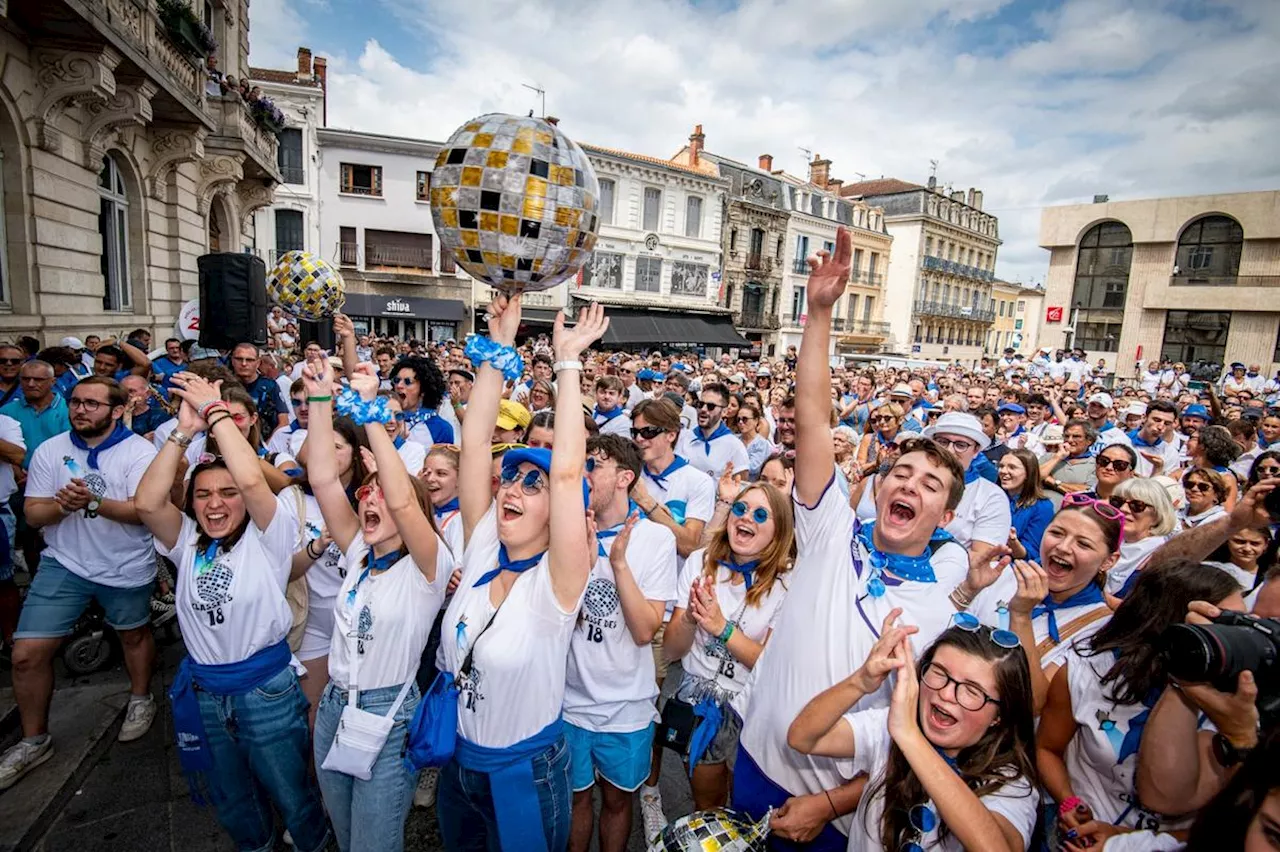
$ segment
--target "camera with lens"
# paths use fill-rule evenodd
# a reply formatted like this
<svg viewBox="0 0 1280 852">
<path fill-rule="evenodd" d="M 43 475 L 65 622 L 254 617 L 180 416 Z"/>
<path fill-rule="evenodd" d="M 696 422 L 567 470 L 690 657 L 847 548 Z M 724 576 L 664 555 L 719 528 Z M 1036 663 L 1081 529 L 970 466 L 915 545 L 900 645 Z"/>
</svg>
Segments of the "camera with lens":
<svg viewBox="0 0 1280 852">
<path fill-rule="evenodd" d="M 1224 611 L 1209 624 L 1178 624 L 1167 629 L 1160 639 L 1167 671 L 1173 678 L 1190 683 L 1207 683 L 1220 691 L 1231 693 L 1236 691 L 1238 676 L 1245 671 L 1252 671 L 1258 690 L 1257 706 L 1263 723 L 1280 721 L 1280 619 L 1261 618 L 1250 614 Z"/>
</svg>

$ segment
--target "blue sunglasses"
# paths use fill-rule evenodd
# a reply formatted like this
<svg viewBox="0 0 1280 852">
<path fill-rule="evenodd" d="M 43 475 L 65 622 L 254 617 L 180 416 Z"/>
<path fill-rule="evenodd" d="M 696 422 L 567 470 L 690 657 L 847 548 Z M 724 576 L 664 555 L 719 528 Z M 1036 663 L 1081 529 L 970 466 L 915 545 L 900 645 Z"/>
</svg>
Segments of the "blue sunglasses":
<svg viewBox="0 0 1280 852">
<path fill-rule="evenodd" d="M 758 524 L 762 524 L 770 518 L 768 510 L 762 507 L 757 507 L 751 511 L 751 519 Z M 740 518 L 746 516 L 748 511 L 748 506 L 744 501 L 738 500 L 731 507 L 731 511 L 733 515 Z"/>
<path fill-rule="evenodd" d="M 531 469 L 526 471 L 522 477 L 517 467 L 503 468 L 500 477 L 501 486 L 511 486 L 518 481 L 523 492 L 528 495 L 534 495 L 540 493 L 547 485 L 547 480 L 540 469 Z"/>
<path fill-rule="evenodd" d="M 924 852 L 924 848 L 920 841 L 924 840 L 924 836 L 936 829 L 939 821 L 936 813 L 929 805 L 915 805 L 909 812 L 909 822 L 916 835 L 915 839 L 904 843 L 901 848 L 903 852 Z"/>
<path fill-rule="evenodd" d="M 1021 643 L 1016 634 L 1008 630 L 991 628 L 989 636 L 992 642 L 1003 649 L 1011 649 L 1019 647 Z M 951 619 L 952 625 L 967 632 L 975 633 L 980 632 L 983 626 L 978 618 L 969 612 L 957 612 Z"/>
</svg>

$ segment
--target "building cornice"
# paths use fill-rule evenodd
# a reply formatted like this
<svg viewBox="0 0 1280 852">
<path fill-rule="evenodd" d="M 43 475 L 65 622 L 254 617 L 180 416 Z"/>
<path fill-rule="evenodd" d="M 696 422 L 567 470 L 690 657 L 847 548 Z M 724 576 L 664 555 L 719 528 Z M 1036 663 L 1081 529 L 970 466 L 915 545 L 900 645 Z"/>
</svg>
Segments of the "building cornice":
<svg viewBox="0 0 1280 852">
<path fill-rule="evenodd" d="M 334 128 L 317 128 L 317 137 L 320 147 L 336 148 L 418 156 L 434 160 L 444 143 Z"/>
</svg>

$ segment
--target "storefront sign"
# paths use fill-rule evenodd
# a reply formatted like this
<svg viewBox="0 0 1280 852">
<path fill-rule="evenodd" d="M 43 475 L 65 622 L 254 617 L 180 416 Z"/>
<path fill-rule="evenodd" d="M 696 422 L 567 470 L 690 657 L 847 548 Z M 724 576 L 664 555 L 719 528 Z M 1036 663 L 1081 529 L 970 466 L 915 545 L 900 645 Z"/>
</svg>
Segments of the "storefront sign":
<svg viewBox="0 0 1280 852">
<path fill-rule="evenodd" d="M 1061 306 L 1048 306 L 1046 309 L 1046 323 L 1059 323 L 1063 321 L 1064 308 Z"/>
<path fill-rule="evenodd" d="M 387 299 L 382 313 L 387 314 L 412 315 L 413 311 L 409 303 L 403 299 L 397 298 Z"/>
</svg>

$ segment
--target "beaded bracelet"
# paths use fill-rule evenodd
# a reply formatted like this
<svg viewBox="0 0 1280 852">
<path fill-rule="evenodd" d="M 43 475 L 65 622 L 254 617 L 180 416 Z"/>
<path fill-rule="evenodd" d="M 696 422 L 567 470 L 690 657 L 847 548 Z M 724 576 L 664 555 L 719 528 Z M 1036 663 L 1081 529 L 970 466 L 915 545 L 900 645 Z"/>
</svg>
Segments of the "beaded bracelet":
<svg viewBox="0 0 1280 852">
<path fill-rule="evenodd" d="M 524 371 L 524 363 L 517 351 L 513 348 L 496 342 L 487 337 L 473 334 L 467 336 L 464 353 L 475 368 L 487 362 L 501 372 L 506 380 L 515 381 L 520 379 Z"/>
<path fill-rule="evenodd" d="M 358 393 L 348 388 L 343 390 L 338 396 L 335 406 L 337 413 L 351 418 L 356 425 L 365 425 L 371 423 L 387 423 L 394 419 L 394 415 L 390 408 L 387 397 L 377 397 L 372 400 L 363 400 Z"/>
</svg>

